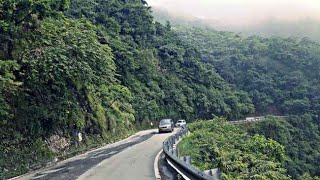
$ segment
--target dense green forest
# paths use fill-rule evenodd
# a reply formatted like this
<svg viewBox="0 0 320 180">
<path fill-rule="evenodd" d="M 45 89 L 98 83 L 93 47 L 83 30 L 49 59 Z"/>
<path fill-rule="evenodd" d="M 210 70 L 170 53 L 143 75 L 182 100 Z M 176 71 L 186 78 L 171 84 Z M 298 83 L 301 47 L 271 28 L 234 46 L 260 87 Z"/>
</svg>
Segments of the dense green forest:
<svg viewBox="0 0 320 180">
<path fill-rule="evenodd" d="M 287 158 L 285 162 L 285 166 L 289 174 L 295 179 L 307 179 L 307 177 L 319 176 L 320 174 L 319 170 L 320 158 L 320 132 L 319 128 L 318 123 L 313 120 L 311 116 L 306 114 L 302 116 L 291 116 L 285 119 L 274 118 L 270 118 L 266 121 L 260 122 L 258 124 L 254 124 L 243 126 L 251 135 L 258 134 L 265 136 L 266 138 L 270 138 L 278 142 L 285 147 L 285 151 Z"/>
<path fill-rule="evenodd" d="M 244 130 L 235 125 L 229 124 L 224 119 L 218 118 L 214 118 L 213 120 L 207 121 L 199 121 L 194 123 L 189 126 L 189 129 L 192 133 L 183 139 L 178 146 L 180 155 L 192 155 L 192 164 L 202 170 L 220 168 L 222 172 L 222 179 L 232 180 L 233 179 L 277 179 L 281 180 L 290 179 L 284 167 L 284 163 L 286 158 L 285 154 L 284 147 L 277 142 L 271 139 L 267 139 L 261 135 L 250 135 Z"/>
<path fill-rule="evenodd" d="M 201 54 L 193 47 L 183 43 L 171 29 L 170 24 L 162 25 L 153 19 L 150 8 L 144 0 L 43 0 L 39 1 L 29 0 L 14 1 L 10 0 L 2 0 L 0 4 L 0 149 L 0 179 L 14 176 L 42 166 L 55 157 L 73 152 L 77 149 L 85 150 L 91 147 L 125 137 L 139 128 L 143 128 L 150 122 L 164 117 L 192 119 L 201 118 L 211 118 L 215 115 L 224 116 L 230 119 L 237 119 L 255 111 L 248 94 L 230 86 L 209 66 L 201 62 Z M 77 133 L 84 135 L 82 144 L 77 143 Z M 51 137 L 58 137 L 59 142 L 53 142 Z M 58 147 L 51 145 L 60 142 Z"/>
<path fill-rule="evenodd" d="M 91 148 L 123 138 L 141 128 L 149 128 L 149 124 L 165 117 L 175 118 L 184 118 L 190 121 L 197 119 L 211 119 L 216 116 L 222 116 L 229 120 L 243 119 L 247 114 L 258 114 L 292 115 L 286 121 L 271 120 L 241 129 L 225 124 L 222 119 L 193 126 L 194 134 L 189 138 L 199 150 L 202 145 L 198 139 L 207 135 L 211 138 L 203 138 L 204 143 L 212 143 L 207 152 L 211 151 L 215 141 L 220 140 L 228 152 L 219 155 L 224 159 L 217 164 L 200 163 L 201 158 L 209 158 L 203 154 L 199 154 L 198 167 L 207 168 L 219 164 L 224 168 L 225 176 L 232 178 L 238 174 L 231 171 L 233 167 L 245 178 L 248 174 L 241 174 L 247 166 L 246 158 L 252 163 L 259 163 L 252 169 L 252 176 L 274 177 L 278 176 L 285 178 L 289 175 L 294 178 L 320 175 L 318 168 L 320 153 L 319 139 L 320 91 L 320 45 L 308 39 L 243 37 L 235 33 L 185 27 L 171 27 L 170 23 L 162 24 L 154 20 L 150 9 L 144 0 L 18 0 L 1 0 L 0 6 L 0 179 L 11 177 L 45 165 L 56 157 L 72 155 Z M 233 157 L 241 158 L 239 164 L 224 167 L 225 163 L 233 162 Z M 83 134 L 83 141 L 79 145 L 77 137 L 78 132 Z M 243 146 L 234 140 L 239 139 Z M 211 133 L 216 130 L 222 134 Z M 261 169 L 267 174 L 260 174 Z M 58 137 L 59 142 L 52 141 Z M 271 151 L 265 152 L 264 147 Z M 213 150 L 218 153 L 220 149 Z"/>
<path fill-rule="evenodd" d="M 208 121 L 198 121 L 188 125 L 191 134 L 187 136 L 178 144 L 179 156 L 191 156 L 193 165 L 202 170 L 220 168 L 223 179 L 286 179 L 315 180 L 319 180 L 319 165 L 320 143 L 319 128 L 308 114 L 303 116 L 292 116 L 285 118 L 280 118 L 272 116 L 267 116 L 267 119 L 256 124 L 245 123 L 240 125 L 235 125 L 228 123 L 225 119 L 217 118 Z"/>
<path fill-rule="evenodd" d="M 227 82 L 237 88 L 248 92 L 256 108 L 256 114 L 267 114 L 269 113 L 282 115 L 311 113 L 315 115 L 320 115 L 320 94 L 318 93 L 320 89 L 320 78 L 319 74 L 320 68 L 320 44 L 307 39 L 296 39 L 275 37 L 271 38 L 264 38 L 255 36 L 247 38 L 242 37 L 238 34 L 229 32 L 221 32 L 209 29 L 189 28 L 182 27 L 177 29 L 179 36 L 185 42 L 197 48 L 202 53 L 202 61 L 214 66 L 218 74 L 222 76 Z"/>
<path fill-rule="evenodd" d="M 216 31 L 212 29 L 185 27 L 178 27 L 174 29 L 182 41 L 196 48 L 201 54 L 201 60 L 209 66 L 213 66 L 218 74 L 234 88 L 247 92 L 252 100 L 256 110 L 256 115 L 265 115 L 269 114 L 290 116 L 285 120 L 272 120 L 253 125 L 247 130 L 251 135 L 260 134 L 277 141 L 285 147 L 286 156 L 288 157 L 285 164 L 289 175 L 296 179 L 303 175 L 320 176 L 319 170 L 320 146 L 319 142 L 320 132 L 319 120 L 320 110 L 320 78 L 319 74 L 320 70 L 320 44 L 312 41 L 306 38 L 299 39 L 275 37 L 269 38 L 264 38 L 255 36 L 246 38 L 236 33 Z"/>
</svg>

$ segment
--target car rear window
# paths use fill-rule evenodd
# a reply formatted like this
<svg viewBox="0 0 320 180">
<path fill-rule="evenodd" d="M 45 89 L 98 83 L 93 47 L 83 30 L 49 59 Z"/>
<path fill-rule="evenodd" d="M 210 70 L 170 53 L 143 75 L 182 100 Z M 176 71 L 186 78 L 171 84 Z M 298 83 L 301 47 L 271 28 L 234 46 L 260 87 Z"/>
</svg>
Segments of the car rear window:
<svg viewBox="0 0 320 180">
<path fill-rule="evenodd" d="M 183 120 L 178 120 L 178 123 L 183 123 L 185 121 Z"/>
<path fill-rule="evenodd" d="M 160 125 L 166 124 L 170 124 L 171 122 L 170 121 L 172 120 L 168 119 L 164 119 L 160 121 Z"/>
</svg>

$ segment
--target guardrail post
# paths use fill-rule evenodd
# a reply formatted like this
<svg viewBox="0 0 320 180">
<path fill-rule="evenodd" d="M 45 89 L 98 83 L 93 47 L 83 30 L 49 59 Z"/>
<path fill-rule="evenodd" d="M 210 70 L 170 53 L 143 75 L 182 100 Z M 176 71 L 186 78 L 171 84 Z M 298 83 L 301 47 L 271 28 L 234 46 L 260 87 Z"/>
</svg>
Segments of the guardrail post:
<svg viewBox="0 0 320 180">
<path fill-rule="evenodd" d="M 173 149 L 173 155 L 177 157 L 178 157 L 178 150 L 177 149 Z"/>
<path fill-rule="evenodd" d="M 188 156 L 187 160 L 187 164 L 191 164 L 190 165 L 192 164 L 192 160 L 191 156 Z"/>
<path fill-rule="evenodd" d="M 176 153 L 176 157 L 180 156 L 179 155 L 179 152 L 177 147 L 175 153 Z"/>
<path fill-rule="evenodd" d="M 166 146 L 167 150 L 169 150 L 170 146 L 168 141 L 167 140 Z"/>
</svg>

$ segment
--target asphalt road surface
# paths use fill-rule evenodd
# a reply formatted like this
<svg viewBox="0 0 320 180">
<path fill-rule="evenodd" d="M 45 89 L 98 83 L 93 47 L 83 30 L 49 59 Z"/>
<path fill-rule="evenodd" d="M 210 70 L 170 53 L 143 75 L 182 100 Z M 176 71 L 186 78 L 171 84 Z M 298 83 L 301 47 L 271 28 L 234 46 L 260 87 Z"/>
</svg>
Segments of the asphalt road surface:
<svg viewBox="0 0 320 180">
<path fill-rule="evenodd" d="M 130 180 L 134 179 L 145 180 L 155 179 L 154 174 L 154 160 L 158 152 L 161 150 L 163 141 L 173 133 L 169 133 L 157 134 L 158 130 L 148 130 L 146 131 L 142 131 L 129 138 L 86 153 L 69 159 L 58 163 L 50 168 L 43 169 L 14 179 L 23 180 L 31 179 L 44 180 L 73 180 L 77 179 L 82 180 L 123 180 Z"/>
</svg>

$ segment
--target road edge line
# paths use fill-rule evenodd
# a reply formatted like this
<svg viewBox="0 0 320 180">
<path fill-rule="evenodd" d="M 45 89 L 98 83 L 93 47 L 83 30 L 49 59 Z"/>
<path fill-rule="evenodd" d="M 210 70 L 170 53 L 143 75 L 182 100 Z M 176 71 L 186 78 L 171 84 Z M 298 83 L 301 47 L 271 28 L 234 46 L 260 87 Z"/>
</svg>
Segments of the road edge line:
<svg viewBox="0 0 320 180">
<path fill-rule="evenodd" d="M 163 149 L 160 150 L 160 151 L 156 156 L 154 160 L 154 172 L 156 180 L 161 180 L 161 175 L 160 174 L 158 164 L 159 166 L 158 161 L 159 163 L 159 158 L 161 154 L 163 151 Z"/>
</svg>

